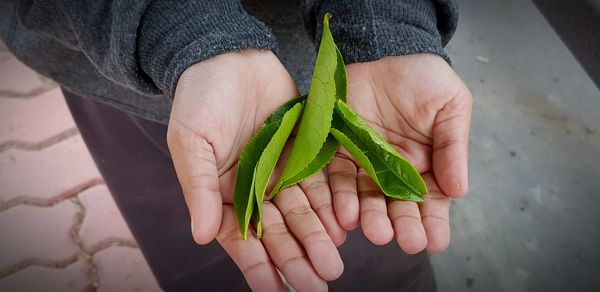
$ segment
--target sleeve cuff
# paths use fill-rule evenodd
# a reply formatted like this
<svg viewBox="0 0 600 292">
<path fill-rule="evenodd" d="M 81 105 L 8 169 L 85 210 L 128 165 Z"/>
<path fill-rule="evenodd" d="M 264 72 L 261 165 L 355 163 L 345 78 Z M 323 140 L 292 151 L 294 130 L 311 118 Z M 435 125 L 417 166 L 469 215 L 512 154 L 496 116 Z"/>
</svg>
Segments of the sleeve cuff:
<svg viewBox="0 0 600 292">
<path fill-rule="evenodd" d="M 154 1 L 148 8 L 141 26 L 141 32 L 139 40 L 139 53 L 140 66 L 144 74 L 149 77 L 156 86 L 168 96 L 173 97 L 178 79 L 185 69 L 194 64 L 219 54 L 251 48 L 270 50 L 275 49 L 277 45 L 274 35 L 264 24 L 247 14 L 237 0 L 223 0 L 208 5 L 199 1 Z"/>
<path fill-rule="evenodd" d="M 448 57 L 442 46 L 439 35 L 421 29 L 409 24 L 399 24 L 391 26 L 385 24 L 375 28 L 377 32 L 372 34 L 368 34 L 359 26 L 342 26 L 332 25 L 332 30 L 335 38 L 337 32 L 341 36 L 353 35 L 350 37 L 341 37 L 342 41 L 336 42 L 347 64 L 374 61 L 389 56 L 396 56 L 423 53 L 428 53 L 438 55 L 450 62 Z"/>
<path fill-rule="evenodd" d="M 347 1 L 329 1 L 317 8 L 315 15 L 320 20 L 327 11 L 333 14 L 330 24 L 334 38 L 347 64 L 361 62 L 367 62 L 377 60 L 387 56 L 395 56 L 422 53 L 428 53 L 440 56 L 450 63 L 449 59 L 443 48 L 455 30 L 457 13 L 456 8 L 451 1 L 426 1 L 422 0 L 388 1 L 376 1 L 351 0 Z M 322 21 L 316 21 L 316 39 L 320 40 L 322 29 Z"/>
</svg>

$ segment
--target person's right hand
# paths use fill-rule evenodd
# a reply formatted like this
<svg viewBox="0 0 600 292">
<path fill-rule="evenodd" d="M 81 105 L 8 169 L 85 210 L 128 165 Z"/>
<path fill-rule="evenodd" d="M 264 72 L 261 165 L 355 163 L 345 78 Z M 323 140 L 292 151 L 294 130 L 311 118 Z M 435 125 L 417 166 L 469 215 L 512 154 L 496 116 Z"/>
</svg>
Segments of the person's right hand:
<svg viewBox="0 0 600 292">
<path fill-rule="evenodd" d="M 232 205 L 237 165 L 240 152 L 249 139 L 260 127 L 269 114 L 280 105 L 298 94 L 292 79 L 272 52 L 249 49 L 242 52 L 222 54 L 191 66 L 179 78 L 169 123 L 167 140 L 175 168 L 190 212 L 193 237 L 198 244 L 205 244 L 216 238 L 240 269 L 252 290 L 269 291 L 283 290 L 283 285 L 276 268 L 280 270 L 295 290 L 320 291 L 328 289 L 325 281 L 335 280 L 342 273 L 343 267 L 336 245 L 340 245 L 345 239 L 345 231 L 338 223 L 331 207 L 331 196 L 325 176 L 322 172 L 299 184 L 285 189 L 271 202 L 265 201 L 263 211 L 263 235 L 260 241 L 251 235 L 244 241 L 237 226 Z"/>
</svg>

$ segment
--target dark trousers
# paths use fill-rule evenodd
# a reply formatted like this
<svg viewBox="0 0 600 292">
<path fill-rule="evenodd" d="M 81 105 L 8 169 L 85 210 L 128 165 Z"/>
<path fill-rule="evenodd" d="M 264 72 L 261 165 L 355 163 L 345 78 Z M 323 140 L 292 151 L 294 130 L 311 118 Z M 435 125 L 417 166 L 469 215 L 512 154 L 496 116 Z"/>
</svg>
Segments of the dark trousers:
<svg viewBox="0 0 600 292">
<path fill-rule="evenodd" d="M 137 117 L 92 100 L 64 91 L 65 98 L 80 131 L 104 179 L 161 287 L 167 291 L 245 291 L 249 289 L 240 271 L 216 241 L 204 246 L 195 245 L 191 236 L 189 216 L 166 144 L 166 126 Z M 359 229 L 349 233 L 346 241 L 339 249 L 346 268 L 338 280 L 330 283 L 330 290 L 336 291 L 436 291 L 432 268 L 425 253 L 413 256 L 402 253 L 395 242 L 382 246 L 375 246 L 366 240 Z"/>
</svg>

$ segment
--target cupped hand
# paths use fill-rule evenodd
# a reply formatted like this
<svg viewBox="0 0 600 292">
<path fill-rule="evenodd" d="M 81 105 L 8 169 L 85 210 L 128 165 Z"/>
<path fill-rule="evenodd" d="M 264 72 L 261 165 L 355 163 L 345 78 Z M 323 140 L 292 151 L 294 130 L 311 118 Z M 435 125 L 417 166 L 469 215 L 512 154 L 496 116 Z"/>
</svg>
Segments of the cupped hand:
<svg viewBox="0 0 600 292">
<path fill-rule="evenodd" d="M 259 240 L 252 236 L 243 241 L 236 223 L 232 205 L 236 171 L 240 152 L 248 140 L 259 128 L 273 110 L 298 94 L 293 80 L 271 51 L 248 50 L 219 55 L 194 65 L 187 69 L 180 78 L 177 87 L 168 128 L 168 145 L 191 217 L 192 232 L 195 242 L 205 244 L 216 238 L 240 269 L 252 290 L 267 291 L 283 290 L 283 285 L 276 268 L 282 272 L 290 284 L 298 290 L 319 291 L 328 289 L 325 281 L 336 279 L 342 273 L 343 265 L 336 247 L 344 241 L 346 231 L 338 224 L 331 205 L 331 195 L 325 176 L 321 172 L 302 183 L 284 190 L 271 202 L 265 202 L 263 212 L 263 237 Z"/>
<path fill-rule="evenodd" d="M 328 167 L 328 172 L 335 210 L 341 225 L 347 229 L 352 229 L 360 225 L 366 237 L 375 244 L 386 244 L 395 236 L 400 247 L 407 253 L 413 254 L 426 249 L 431 252 L 440 252 L 446 249 L 450 241 L 449 210 L 451 198 L 460 198 L 467 190 L 467 151 L 472 102 L 470 92 L 444 59 L 438 56 L 426 54 L 387 57 L 373 62 L 358 63 L 347 66 L 348 86 L 348 104 L 419 170 L 423 176 L 429 190 L 422 203 L 395 200 L 385 197 L 378 187 L 344 150 L 339 151 Z"/>
</svg>

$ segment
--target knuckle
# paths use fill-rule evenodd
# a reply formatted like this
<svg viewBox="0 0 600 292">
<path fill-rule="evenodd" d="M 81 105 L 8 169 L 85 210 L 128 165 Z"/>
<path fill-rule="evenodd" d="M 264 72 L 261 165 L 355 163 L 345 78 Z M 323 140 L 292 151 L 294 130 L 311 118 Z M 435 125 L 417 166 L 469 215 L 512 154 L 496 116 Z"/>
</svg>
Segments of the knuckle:
<svg viewBox="0 0 600 292">
<path fill-rule="evenodd" d="M 447 217 L 443 216 L 428 214 L 426 215 L 424 215 L 421 220 L 426 221 L 437 221 L 442 224 L 445 225 L 449 225 L 449 220 Z"/>
<path fill-rule="evenodd" d="M 383 210 L 381 210 L 374 208 L 361 208 L 360 213 L 361 217 L 373 216 L 377 216 L 384 215 L 382 211 Z"/>
<path fill-rule="evenodd" d="M 241 272 L 245 275 L 249 274 L 255 271 L 255 270 L 259 270 L 266 267 L 265 266 L 271 265 L 269 264 L 271 263 L 264 261 L 259 261 L 248 266 L 241 268 Z"/>
<path fill-rule="evenodd" d="M 279 222 L 283 221 L 282 215 L 281 214 L 279 210 L 276 206 L 272 201 L 263 201 L 263 225 L 266 225 L 271 223 L 272 222 Z"/>
<path fill-rule="evenodd" d="M 242 238 L 238 236 L 235 235 L 232 231 L 228 231 L 227 234 L 226 234 L 222 236 L 217 236 L 217 239 L 220 244 L 220 245 L 225 246 L 235 245 L 235 243 L 242 240 Z M 235 230 L 236 232 L 234 233 L 239 233 L 239 231 Z"/>
<path fill-rule="evenodd" d="M 363 190 L 360 192 L 360 196 L 363 198 L 379 198 L 382 194 L 379 190 L 375 189 L 366 189 L 368 190 Z"/>
<path fill-rule="evenodd" d="M 357 171 L 355 170 L 351 170 L 340 168 L 333 168 L 327 171 L 330 177 L 340 178 L 355 179 L 356 179 L 357 173 L 356 175 Z"/>
<path fill-rule="evenodd" d="M 307 180 L 301 183 L 302 189 L 303 189 L 305 193 L 311 193 L 326 189 L 328 189 L 328 185 L 324 179 L 313 179 L 311 180 Z"/>
<path fill-rule="evenodd" d="M 340 151 L 337 151 L 335 154 L 331 164 L 335 165 L 342 164 L 346 164 L 342 166 L 348 166 L 348 164 L 350 164 L 355 167 L 355 164 L 353 163 L 352 156 L 344 150 Z"/>
<path fill-rule="evenodd" d="M 305 260 L 303 255 L 296 255 L 298 256 L 294 256 L 287 259 L 282 263 L 281 268 L 282 272 L 286 273 L 287 269 L 288 266 L 300 260 L 301 261 Z"/>
<path fill-rule="evenodd" d="M 356 189 L 347 188 L 343 187 L 340 187 L 333 190 L 333 196 L 339 196 L 356 197 L 357 195 Z"/>
<path fill-rule="evenodd" d="M 326 230 L 315 230 L 306 234 L 302 237 L 302 241 L 304 245 L 308 245 L 317 242 L 330 241 L 329 235 L 324 231 Z"/>
<path fill-rule="evenodd" d="M 319 206 L 314 210 L 316 213 L 320 213 L 324 211 L 332 210 L 333 208 L 333 206 L 331 202 L 327 202 L 325 203 L 324 203 Z"/>
<path fill-rule="evenodd" d="M 276 223 L 264 224 L 263 228 L 265 237 L 266 236 L 279 236 L 287 234 L 288 232 L 287 226 L 282 222 L 274 222 Z"/>
<path fill-rule="evenodd" d="M 398 223 L 397 221 L 404 219 L 415 221 L 420 224 L 421 224 L 421 218 L 415 215 L 407 214 L 401 214 L 397 215 L 391 217 L 393 223 Z"/>
<path fill-rule="evenodd" d="M 284 216 L 286 219 L 290 217 L 303 217 L 311 214 L 312 210 L 310 206 L 308 205 L 302 204 L 301 204 L 293 206 L 284 213 Z"/>
<path fill-rule="evenodd" d="M 432 188 L 430 188 L 430 191 L 422 198 L 427 201 L 434 201 L 445 202 L 450 200 L 450 199 L 447 195 L 443 194 L 440 190 Z"/>
<path fill-rule="evenodd" d="M 191 176 L 187 177 L 186 182 L 182 186 L 184 193 L 191 194 L 198 194 L 207 192 L 218 193 L 220 188 L 219 184 L 217 180 L 215 180 L 213 176 L 209 174 L 202 173 Z"/>
</svg>

